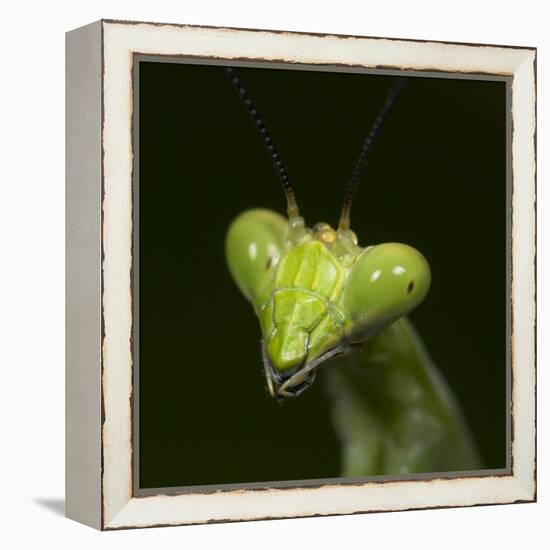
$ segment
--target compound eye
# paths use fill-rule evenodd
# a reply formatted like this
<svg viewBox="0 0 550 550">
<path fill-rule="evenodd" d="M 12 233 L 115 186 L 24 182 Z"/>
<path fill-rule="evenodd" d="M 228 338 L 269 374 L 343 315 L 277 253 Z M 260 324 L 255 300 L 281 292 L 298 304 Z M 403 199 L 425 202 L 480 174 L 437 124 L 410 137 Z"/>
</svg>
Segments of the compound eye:
<svg viewBox="0 0 550 550">
<path fill-rule="evenodd" d="M 358 258 L 351 271 L 344 297 L 345 307 L 353 322 L 362 326 L 377 327 L 388 323 L 409 312 L 423 300 L 429 289 L 431 278 L 429 265 L 421 253 L 410 246 L 398 243 L 387 243 L 368 248 Z"/>
<path fill-rule="evenodd" d="M 226 256 L 229 268 L 234 280 L 247 299 L 254 300 L 261 279 L 277 262 L 280 256 L 282 244 L 288 231 L 288 223 L 286 219 L 273 211 L 262 209 L 253 209 L 245 212 L 238 216 L 232 223 L 226 235 Z"/>
</svg>

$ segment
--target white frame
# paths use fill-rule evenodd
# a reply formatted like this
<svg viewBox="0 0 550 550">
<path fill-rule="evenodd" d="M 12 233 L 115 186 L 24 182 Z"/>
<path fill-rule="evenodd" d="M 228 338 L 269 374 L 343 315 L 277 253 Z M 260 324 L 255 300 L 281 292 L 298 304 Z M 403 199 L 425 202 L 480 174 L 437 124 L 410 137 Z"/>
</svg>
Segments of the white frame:
<svg viewBox="0 0 550 550">
<path fill-rule="evenodd" d="M 536 49 L 524 48 L 234 29 L 103 20 L 67 33 L 67 516 L 100 529 L 105 529 L 306 516 L 533 501 L 536 497 L 535 395 L 535 237 L 536 162 L 535 157 Z M 363 68 L 381 72 L 400 71 L 456 73 L 486 77 L 493 75 L 510 77 L 512 97 L 512 239 L 511 400 L 513 415 L 511 444 L 512 466 L 506 474 L 420 480 L 372 481 L 293 488 L 247 489 L 133 496 L 132 443 L 132 119 L 134 54 L 245 60 Z"/>
</svg>

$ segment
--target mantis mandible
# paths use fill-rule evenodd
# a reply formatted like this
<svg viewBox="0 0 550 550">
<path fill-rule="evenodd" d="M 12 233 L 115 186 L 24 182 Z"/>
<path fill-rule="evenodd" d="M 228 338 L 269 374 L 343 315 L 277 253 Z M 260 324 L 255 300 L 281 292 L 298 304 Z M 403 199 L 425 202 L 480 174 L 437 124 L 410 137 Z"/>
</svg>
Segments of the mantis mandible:
<svg viewBox="0 0 550 550">
<path fill-rule="evenodd" d="M 351 205 L 373 144 L 405 81 L 397 78 L 364 142 L 347 189 L 337 229 L 320 222 L 309 229 L 301 216 L 287 171 L 264 121 L 234 68 L 228 67 L 226 72 L 263 139 L 286 196 L 287 218 L 271 210 L 258 208 L 245 211 L 232 222 L 226 237 L 226 258 L 232 277 L 242 293 L 252 304 L 261 326 L 263 364 L 269 393 L 278 400 L 298 396 L 312 384 L 322 365 L 335 428 L 341 443 L 342 477 L 354 477 L 477 469 L 481 465 L 476 447 L 452 392 L 432 362 L 421 340 L 406 315 L 422 302 L 429 289 L 431 278 L 429 264 L 421 253 L 407 244 L 387 243 L 361 247 L 350 225 Z"/>
</svg>

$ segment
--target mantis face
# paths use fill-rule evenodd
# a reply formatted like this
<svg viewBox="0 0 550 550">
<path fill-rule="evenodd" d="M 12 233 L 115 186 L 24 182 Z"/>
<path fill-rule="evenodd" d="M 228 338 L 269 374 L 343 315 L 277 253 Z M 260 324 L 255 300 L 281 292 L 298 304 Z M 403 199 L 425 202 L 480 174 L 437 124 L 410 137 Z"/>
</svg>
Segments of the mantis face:
<svg viewBox="0 0 550 550">
<path fill-rule="evenodd" d="M 349 230 L 335 230 L 326 224 L 317 224 L 313 229 L 305 228 L 301 217 L 295 217 L 291 222 L 269 210 L 256 209 L 247 211 L 236 218 L 228 230 L 226 241 L 226 255 L 230 271 L 241 292 L 252 302 L 261 325 L 264 368 L 270 393 L 277 398 L 300 395 L 314 380 L 317 370 L 327 359 L 345 352 L 353 345 L 361 345 L 382 329 L 410 311 L 424 298 L 430 286 L 430 269 L 424 257 L 411 246 L 390 242 L 365 248 L 358 247 L 355 235 Z"/>
<path fill-rule="evenodd" d="M 389 91 L 385 101 L 364 142 L 348 185 L 337 231 L 323 223 L 307 229 L 300 215 L 288 174 L 265 123 L 235 70 L 229 67 L 225 70 L 263 140 L 286 196 L 288 220 L 269 210 L 250 210 L 239 216 L 229 228 L 226 240 L 226 256 L 233 278 L 245 296 L 252 302 L 261 325 L 264 369 L 271 395 L 278 398 L 300 395 L 313 381 L 318 367 L 329 358 L 345 352 L 353 345 L 363 344 L 373 335 L 412 309 L 425 297 L 430 283 L 430 272 L 427 262 L 421 254 L 407 245 L 391 243 L 362 248 L 358 246 L 355 234 L 349 229 L 351 204 L 373 143 L 405 80 L 397 79 Z"/>
</svg>

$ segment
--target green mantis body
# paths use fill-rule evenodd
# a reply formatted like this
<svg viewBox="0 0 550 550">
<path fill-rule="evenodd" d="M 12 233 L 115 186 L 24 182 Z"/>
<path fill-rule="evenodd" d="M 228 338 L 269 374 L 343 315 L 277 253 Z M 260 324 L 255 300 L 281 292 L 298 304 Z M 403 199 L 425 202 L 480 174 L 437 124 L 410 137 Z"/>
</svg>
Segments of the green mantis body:
<svg viewBox="0 0 550 550">
<path fill-rule="evenodd" d="M 454 397 L 434 366 L 406 315 L 423 300 L 430 286 L 430 268 L 421 253 L 406 244 L 388 243 L 362 248 L 349 225 L 349 213 L 354 185 L 353 181 L 336 231 L 324 222 L 308 228 L 300 216 L 286 173 L 282 169 L 280 175 L 287 198 L 288 219 L 270 210 L 258 209 L 246 211 L 235 219 L 227 232 L 226 256 L 231 275 L 244 295 L 252 304 L 261 325 L 263 362 L 269 393 L 277 399 L 298 396 L 309 387 L 322 366 L 335 427 L 342 447 L 342 475 L 352 477 L 475 469 L 481 467 L 478 455 Z M 231 72 L 234 83 L 262 134 L 271 153 L 274 147 L 262 121 L 238 78 Z M 274 152 L 274 166 L 283 165 Z M 364 148 L 372 141 L 372 130 Z M 378 117 L 376 131 L 383 117 Z"/>
</svg>

